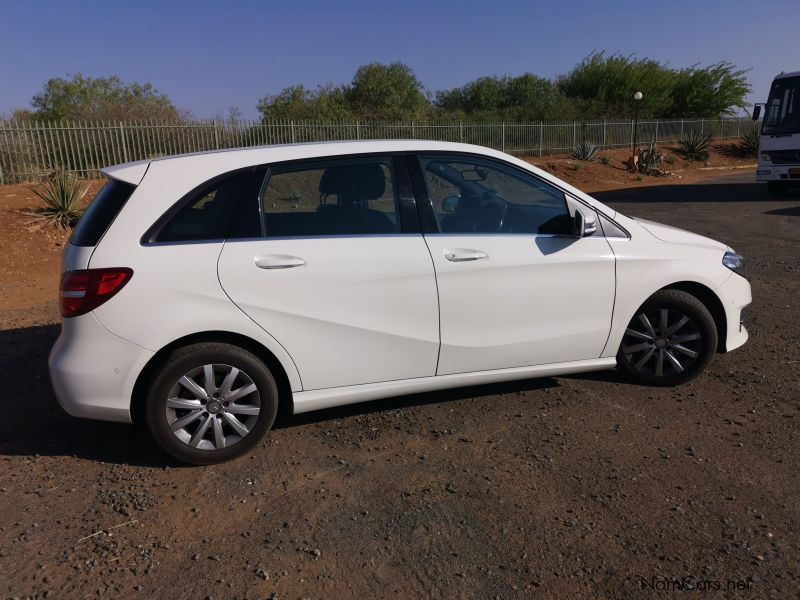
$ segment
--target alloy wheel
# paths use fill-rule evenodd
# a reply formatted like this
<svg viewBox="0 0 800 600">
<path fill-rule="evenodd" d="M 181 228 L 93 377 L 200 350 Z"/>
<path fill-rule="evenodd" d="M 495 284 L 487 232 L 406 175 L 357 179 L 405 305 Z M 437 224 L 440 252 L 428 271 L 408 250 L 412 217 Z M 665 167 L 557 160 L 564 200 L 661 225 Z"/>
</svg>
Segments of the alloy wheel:
<svg viewBox="0 0 800 600">
<path fill-rule="evenodd" d="M 248 435 L 255 426 L 261 409 L 261 399 L 256 385 L 248 374 L 235 367 L 224 364 L 205 364 L 186 373 L 173 384 L 168 394 L 165 412 L 167 423 L 173 434 L 188 446 L 202 450 L 219 450 L 232 446 Z"/>
<path fill-rule="evenodd" d="M 622 354 L 627 362 L 635 371 L 657 377 L 671 376 L 682 373 L 691 367 L 700 357 L 702 350 L 702 333 L 694 320 L 679 310 L 672 308 L 658 308 L 643 311 L 634 316 L 627 328 L 622 343 Z"/>
</svg>

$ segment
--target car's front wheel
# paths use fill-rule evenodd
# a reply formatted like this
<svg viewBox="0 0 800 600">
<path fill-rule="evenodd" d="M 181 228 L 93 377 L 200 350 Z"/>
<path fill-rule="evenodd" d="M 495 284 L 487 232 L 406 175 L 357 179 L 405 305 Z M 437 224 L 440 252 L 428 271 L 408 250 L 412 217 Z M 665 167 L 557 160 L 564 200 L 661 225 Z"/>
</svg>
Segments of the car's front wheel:
<svg viewBox="0 0 800 600">
<path fill-rule="evenodd" d="M 240 456 L 254 447 L 274 423 L 278 402 L 277 386 L 271 373 L 260 359 L 243 348 L 223 343 L 198 343 L 178 349 L 171 354 L 153 380 L 147 395 L 145 411 L 147 427 L 157 444 L 167 453 L 181 461 L 193 464 L 213 464 Z"/>
<path fill-rule="evenodd" d="M 689 293 L 678 290 L 661 290 L 649 298 L 634 315 L 627 327 L 618 352 L 617 359 L 619 369 L 635 381 L 649 385 L 674 386 L 690 380 L 704 370 L 716 350 L 717 344 L 717 332 L 714 320 L 705 305 Z"/>
</svg>

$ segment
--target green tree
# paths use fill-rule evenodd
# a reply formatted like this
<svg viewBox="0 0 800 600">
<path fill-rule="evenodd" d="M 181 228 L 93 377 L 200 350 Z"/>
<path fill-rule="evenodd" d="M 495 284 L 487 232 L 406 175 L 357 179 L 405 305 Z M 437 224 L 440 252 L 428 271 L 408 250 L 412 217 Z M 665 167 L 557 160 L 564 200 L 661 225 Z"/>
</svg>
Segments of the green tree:
<svg viewBox="0 0 800 600">
<path fill-rule="evenodd" d="M 331 86 L 319 86 L 314 90 L 310 90 L 301 85 L 295 85 L 283 89 L 280 93 L 262 98 L 256 107 L 265 119 L 327 120 L 341 120 L 354 118 L 347 99 L 344 88 Z"/>
<path fill-rule="evenodd" d="M 731 114 L 735 108 L 746 109 L 745 98 L 752 89 L 746 79 L 746 71 L 737 69 L 731 63 L 723 62 L 704 68 L 691 67 L 680 71 L 677 75 L 672 97 L 672 103 L 668 114 L 686 117 L 701 117 Z"/>
<path fill-rule="evenodd" d="M 431 105 L 419 80 L 408 66 L 398 62 L 387 65 L 372 63 L 359 68 L 346 92 L 347 97 L 354 112 L 366 120 L 395 121 L 422 119 L 431 113 Z"/>
<path fill-rule="evenodd" d="M 618 55 L 608 56 L 601 52 L 590 55 L 582 61 L 568 74 L 559 80 L 558 86 L 561 91 L 574 102 L 577 111 L 588 117 L 607 117 L 631 114 L 633 107 L 633 94 L 638 91 L 643 92 L 645 98 L 640 107 L 642 116 L 668 116 L 672 103 L 672 95 L 676 80 L 677 73 L 659 62 L 648 59 L 638 59 Z"/>
<path fill-rule="evenodd" d="M 705 67 L 695 66 L 678 71 L 656 61 L 616 55 L 608 56 L 601 52 L 592 54 L 579 63 L 571 72 L 559 80 L 558 87 L 572 101 L 580 114 L 590 117 L 628 115 L 633 111 L 633 94 L 639 90 L 645 95 L 640 107 L 642 116 L 659 117 L 681 117 L 714 116 L 731 113 L 736 107 L 745 107 L 745 98 L 751 89 L 746 79 L 746 71 L 736 69 L 734 65 L 725 62 Z"/>
<path fill-rule="evenodd" d="M 437 94 L 437 106 L 444 112 L 472 118 L 491 120 L 500 118 L 518 120 L 558 119 L 570 116 L 572 112 L 570 103 L 549 80 L 538 77 L 529 72 L 517 77 L 482 77 L 459 88 L 444 91 Z"/>
<path fill-rule="evenodd" d="M 46 82 L 41 92 L 33 96 L 32 101 L 35 117 L 40 120 L 68 119 L 127 120 L 135 119 L 174 120 L 182 116 L 167 96 L 158 92 L 150 83 L 124 83 L 119 77 L 91 78 L 78 73 L 66 78 L 52 78 Z"/>
</svg>

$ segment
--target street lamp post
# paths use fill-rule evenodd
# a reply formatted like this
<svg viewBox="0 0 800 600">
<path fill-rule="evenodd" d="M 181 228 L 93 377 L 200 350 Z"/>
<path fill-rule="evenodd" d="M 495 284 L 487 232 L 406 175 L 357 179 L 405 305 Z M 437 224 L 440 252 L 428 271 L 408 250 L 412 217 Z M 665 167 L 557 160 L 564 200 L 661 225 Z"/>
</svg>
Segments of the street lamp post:
<svg viewBox="0 0 800 600">
<path fill-rule="evenodd" d="M 644 94 L 638 91 L 634 93 L 633 97 L 635 101 L 635 111 L 634 130 L 632 151 L 635 155 L 636 150 L 638 133 L 638 120 L 639 104 Z"/>
</svg>

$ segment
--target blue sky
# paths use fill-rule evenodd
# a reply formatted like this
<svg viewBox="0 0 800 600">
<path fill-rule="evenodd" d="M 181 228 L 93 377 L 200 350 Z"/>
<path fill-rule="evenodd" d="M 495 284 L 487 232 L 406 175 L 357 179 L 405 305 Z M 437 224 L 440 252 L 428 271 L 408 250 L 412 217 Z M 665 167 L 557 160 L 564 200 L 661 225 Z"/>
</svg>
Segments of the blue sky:
<svg viewBox="0 0 800 600">
<path fill-rule="evenodd" d="M 0 113 L 29 106 L 30 100 L 48 78 L 78 72 L 92 76 L 118 75 L 125 81 L 149 81 L 197 117 L 210 117 L 236 105 L 249 117 L 255 117 L 257 100 L 290 84 L 343 83 L 350 80 L 357 66 L 367 63 L 401 61 L 409 65 L 430 91 L 457 86 L 483 75 L 513 75 L 529 71 L 548 78 L 563 74 L 594 49 L 652 58 L 678 67 L 727 61 L 751 70 L 748 77 L 755 90 L 750 100 L 764 101 L 772 76 L 783 70 L 800 70 L 800 47 L 798 43 L 798 0 L 735 3 L 717 0 L 656 2 L 538 1 L 351 1 L 178 1 L 162 0 L 100 1 L 0 0 Z"/>
</svg>

